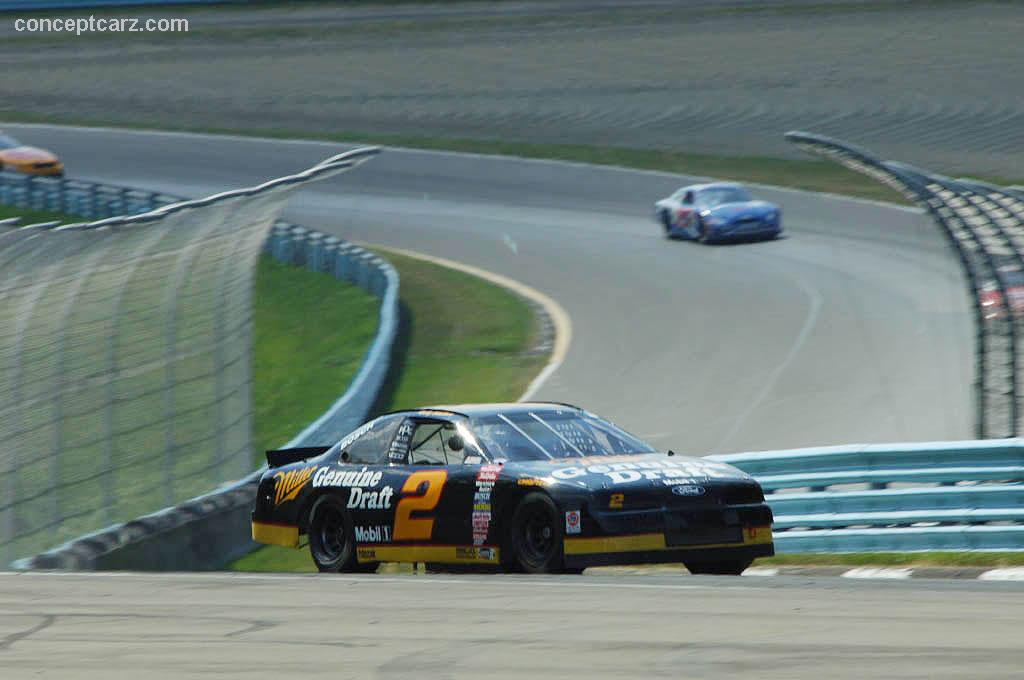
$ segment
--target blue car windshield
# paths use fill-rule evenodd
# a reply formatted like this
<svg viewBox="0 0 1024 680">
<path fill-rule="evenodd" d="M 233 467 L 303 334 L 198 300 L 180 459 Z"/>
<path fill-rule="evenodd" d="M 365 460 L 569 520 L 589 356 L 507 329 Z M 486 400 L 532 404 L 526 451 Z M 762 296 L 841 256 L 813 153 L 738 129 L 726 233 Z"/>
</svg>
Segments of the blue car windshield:
<svg viewBox="0 0 1024 680">
<path fill-rule="evenodd" d="M 749 194 L 744 190 L 738 187 L 721 187 L 701 190 L 696 194 L 696 203 L 703 207 L 710 208 L 729 203 L 746 202 L 751 200 Z"/>
<path fill-rule="evenodd" d="M 471 419 L 472 430 L 492 460 L 524 461 L 653 452 L 649 445 L 604 420 L 586 412 L 541 410 L 512 412 L 475 417 Z"/>
</svg>

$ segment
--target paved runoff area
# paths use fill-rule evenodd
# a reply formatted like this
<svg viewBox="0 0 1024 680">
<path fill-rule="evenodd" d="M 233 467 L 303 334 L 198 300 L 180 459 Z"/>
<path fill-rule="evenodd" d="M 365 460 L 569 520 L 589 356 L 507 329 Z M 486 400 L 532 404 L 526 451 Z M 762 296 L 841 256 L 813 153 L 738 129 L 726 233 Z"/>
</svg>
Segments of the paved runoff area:
<svg viewBox="0 0 1024 680">
<path fill-rule="evenodd" d="M 152 678 L 439 678 L 823 678 L 1019 678 L 1024 659 L 1021 632 L 1024 583 L 967 581 L 899 581 L 785 577 L 759 578 L 692 577 L 687 575 L 534 577 L 520 576 L 361 576 L 101 573 L 97 574 L 5 573 L 0 577 L 0 675 L 6 680 L 46 677 L 86 680 L 128 676 Z"/>
<path fill-rule="evenodd" d="M 462 3 L 449 6 L 332 7 L 321 4 L 261 11 L 173 9 L 173 15 L 189 19 L 188 33 L 59 35 L 13 34 L 13 20 L 0 27 L 3 92 L 0 120 L 6 110 L 105 122 L 301 131 L 307 135 L 350 131 L 634 147 L 734 155 L 801 155 L 781 139 L 786 129 L 809 129 L 862 143 L 886 156 L 951 172 L 1020 177 L 1024 114 L 1024 13 L 1017 2 L 915 2 L 888 0 L 819 1 L 697 0 L 686 2 L 606 2 Z M 133 8 L 128 13 L 149 16 L 153 11 Z"/>
</svg>

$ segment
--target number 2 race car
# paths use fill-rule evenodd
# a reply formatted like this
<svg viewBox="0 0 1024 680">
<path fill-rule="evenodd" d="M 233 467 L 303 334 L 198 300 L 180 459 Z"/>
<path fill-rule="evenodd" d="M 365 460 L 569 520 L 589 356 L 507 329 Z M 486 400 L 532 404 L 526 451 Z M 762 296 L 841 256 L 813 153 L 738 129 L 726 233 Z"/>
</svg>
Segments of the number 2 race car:
<svg viewBox="0 0 1024 680">
<path fill-rule="evenodd" d="M 692 573 L 739 574 L 757 557 L 774 555 L 771 529 L 772 515 L 758 483 L 740 470 L 722 463 L 659 452 L 605 420 L 577 407 L 559 404 L 527 403 L 423 408 L 384 415 L 364 425 L 333 446 L 268 451 L 269 468 L 260 481 L 253 514 L 252 530 L 255 541 L 298 548 L 305 534 L 313 560 L 321 572 L 371 571 L 381 562 L 414 562 L 481 567 L 533 573 L 575 571 L 594 565 L 683 562 Z"/>
<path fill-rule="evenodd" d="M 741 185 L 730 183 L 711 183 L 683 187 L 667 198 L 659 200 L 655 206 L 656 219 L 662 224 L 666 236 L 675 239 L 697 240 L 704 243 L 738 240 L 770 239 L 778 237 L 782 231 L 780 208 L 772 203 L 753 199 Z"/>
</svg>

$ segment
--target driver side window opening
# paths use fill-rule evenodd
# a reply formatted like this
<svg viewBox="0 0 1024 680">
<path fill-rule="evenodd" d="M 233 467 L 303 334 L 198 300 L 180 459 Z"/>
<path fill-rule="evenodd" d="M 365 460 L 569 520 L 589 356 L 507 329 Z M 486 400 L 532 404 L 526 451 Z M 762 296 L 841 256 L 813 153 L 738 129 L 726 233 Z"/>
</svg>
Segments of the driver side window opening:
<svg viewBox="0 0 1024 680">
<path fill-rule="evenodd" d="M 466 455 L 466 443 L 458 432 L 455 424 L 445 421 L 427 421 L 418 423 L 410 441 L 409 452 L 409 463 L 415 465 L 449 465 L 462 463 Z"/>
</svg>

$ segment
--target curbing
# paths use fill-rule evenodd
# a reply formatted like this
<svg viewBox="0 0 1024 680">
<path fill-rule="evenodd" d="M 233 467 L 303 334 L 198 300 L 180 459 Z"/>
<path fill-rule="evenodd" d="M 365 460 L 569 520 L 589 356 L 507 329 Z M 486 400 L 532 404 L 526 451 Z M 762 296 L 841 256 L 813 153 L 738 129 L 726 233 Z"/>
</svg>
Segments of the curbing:
<svg viewBox="0 0 1024 680">
<path fill-rule="evenodd" d="M 250 537 L 250 514 L 257 483 L 264 467 L 241 479 L 217 490 L 169 508 L 71 540 L 56 549 L 12 563 L 14 569 L 184 571 L 215 570 L 256 548 Z M 278 261 L 325 273 L 353 284 L 381 299 L 378 330 L 358 372 L 343 395 L 321 416 L 285 446 L 305 446 L 334 441 L 364 422 L 386 379 L 393 345 L 398 329 L 399 275 L 387 261 L 351 243 L 284 222 L 276 223 L 263 248 Z M 62 192 L 64 184 L 51 184 Z"/>
</svg>

